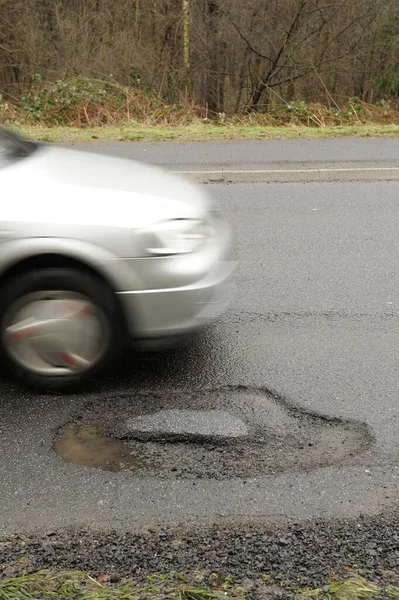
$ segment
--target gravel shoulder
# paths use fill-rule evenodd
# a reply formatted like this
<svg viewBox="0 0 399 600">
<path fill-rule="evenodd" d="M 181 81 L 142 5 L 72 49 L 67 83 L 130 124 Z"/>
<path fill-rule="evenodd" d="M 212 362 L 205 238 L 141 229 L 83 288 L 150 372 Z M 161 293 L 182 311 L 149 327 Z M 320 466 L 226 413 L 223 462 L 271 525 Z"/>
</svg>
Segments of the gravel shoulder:
<svg viewBox="0 0 399 600">
<path fill-rule="evenodd" d="M 2 576 L 34 573 L 41 569 L 69 569 L 89 572 L 94 576 L 104 573 L 116 580 L 125 577 L 142 578 L 155 573 L 187 572 L 194 569 L 223 574 L 238 578 L 255 580 L 266 574 L 273 582 L 291 591 L 297 588 L 319 588 L 329 580 L 342 578 L 352 571 L 361 572 L 365 570 L 371 579 L 388 577 L 391 584 L 399 575 L 399 517 L 394 513 L 372 517 L 364 517 L 354 520 L 294 522 L 275 527 L 259 522 L 221 523 L 217 526 L 207 526 L 184 528 L 147 529 L 135 534 L 113 532 L 105 534 L 82 531 L 49 531 L 43 536 L 16 536 L 0 539 L 0 563 Z"/>
</svg>

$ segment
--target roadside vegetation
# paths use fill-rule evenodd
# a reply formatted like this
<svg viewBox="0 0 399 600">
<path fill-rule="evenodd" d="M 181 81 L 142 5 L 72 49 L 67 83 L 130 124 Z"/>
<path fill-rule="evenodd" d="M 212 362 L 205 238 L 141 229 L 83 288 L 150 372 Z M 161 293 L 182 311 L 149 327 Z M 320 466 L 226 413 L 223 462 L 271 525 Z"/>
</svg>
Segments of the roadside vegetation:
<svg viewBox="0 0 399 600">
<path fill-rule="evenodd" d="M 350 99 L 342 106 L 328 106 L 317 103 L 306 103 L 302 100 L 287 102 L 277 101 L 271 104 L 266 112 L 246 115 L 235 114 L 228 116 L 224 113 L 215 113 L 208 110 L 206 106 L 184 103 L 168 104 L 154 94 L 145 94 L 131 87 L 121 85 L 115 82 L 86 78 L 60 78 L 52 84 L 42 84 L 41 79 L 37 74 L 37 83 L 34 82 L 28 92 L 17 101 L 0 97 L 0 118 L 3 123 L 36 124 L 43 126 L 66 126 L 80 128 L 107 126 L 139 125 L 148 126 L 185 126 L 202 123 L 210 123 L 217 125 L 289 126 L 296 125 L 319 128 L 337 126 L 349 126 L 367 124 L 399 124 L 399 107 L 395 108 L 390 101 L 381 100 L 374 104 L 370 104 L 356 97 Z"/>
<path fill-rule="evenodd" d="M 380 101 L 397 102 L 399 91 L 399 8 L 397 0 L 256 0 L 249 2 L 234 0 L 117 0 L 0 0 L 0 92 L 5 100 L 20 103 L 34 116 L 40 116 L 50 94 L 72 98 L 74 91 L 71 79 L 107 80 L 129 89 L 130 102 L 127 106 L 131 110 L 135 95 L 151 97 L 152 109 L 159 119 L 165 109 L 157 106 L 157 99 L 165 106 L 201 106 L 209 115 L 226 114 L 273 113 L 273 104 L 280 103 L 298 113 L 307 112 L 307 105 L 323 105 L 333 111 L 349 105 L 348 100 L 355 97 L 371 105 Z M 92 97 L 93 103 L 103 107 L 100 116 L 109 119 L 111 104 L 102 105 L 103 91 L 95 84 L 76 84 L 76 94 Z M 87 107 L 87 114 L 79 115 L 82 122 L 96 118 Z M 311 110 L 310 120 L 324 119 L 316 110 Z M 118 113 L 118 106 L 113 106 L 113 114 Z"/>
<path fill-rule="evenodd" d="M 399 584 L 391 582 L 392 577 L 372 579 L 364 574 L 348 573 L 347 577 L 336 581 L 332 574 L 323 586 L 314 589 L 301 587 L 300 582 L 274 582 L 270 576 L 263 575 L 256 580 L 239 580 L 233 576 L 195 572 L 188 574 L 175 573 L 164 575 L 151 575 L 142 580 L 116 580 L 108 575 L 102 574 L 95 577 L 85 572 L 68 572 L 42 571 L 37 573 L 16 577 L 11 577 L 0 580 L 0 600 L 51 600 L 55 599 L 86 600 L 237 600 L 276 598 L 295 598 L 299 600 L 372 600 L 382 598 L 394 599 L 399 598 Z"/>
<path fill-rule="evenodd" d="M 69 142 L 141 140 L 154 140 L 195 141 L 217 139 L 275 139 L 316 138 L 336 136 L 378 136 L 399 134 L 399 111 L 391 102 L 382 100 L 375 104 L 370 104 L 357 98 L 351 98 L 343 107 L 308 104 L 302 101 L 283 103 L 279 101 L 271 104 L 267 112 L 236 115 L 210 112 L 206 107 L 189 104 L 167 104 L 154 94 L 143 93 L 134 88 L 109 81 L 86 78 L 60 78 L 52 84 L 42 84 L 41 79 L 37 76 L 28 92 L 17 101 L 6 100 L 0 96 L 0 122 L 17 130 L 25 136 L 48 142 Z"/>
<path fill-rule="evenodd" d="M 178 142 L 187 142 L 219 140 L 256 140 L 291 139 L 315 139 L 335 137 L 393 137 L 399 135 L 399 125 L 389 124 L 385 125 L 373 124 L 365 124 L 354 126 L 339 126 L 320 128 L 311 128 L 304 126 L 266 126 L 249 124 L 245 122 L 239 125 L 227 123 L 221 127 L 196 123 L 186 126 L 154 126 L 138 125 L 118 127 L 114 126 L 82 129 L 66 127 L 13 126 L 13 129 L 25 137 L 48 143 L 73 143 L 130 141 L 157 142 L 173 141 Z"/>
<path fill-rule="evenodd" d="M 256 0 L 249 2 L 234 0 L 128 0 L 0 0 L 0 123 L 16 128 L 26 135 L 45 141 L 179 140 L 322 137 L 349 135 L 397 135 L 399 126 L 399 5 L 397 0 Z"/>
</svg>

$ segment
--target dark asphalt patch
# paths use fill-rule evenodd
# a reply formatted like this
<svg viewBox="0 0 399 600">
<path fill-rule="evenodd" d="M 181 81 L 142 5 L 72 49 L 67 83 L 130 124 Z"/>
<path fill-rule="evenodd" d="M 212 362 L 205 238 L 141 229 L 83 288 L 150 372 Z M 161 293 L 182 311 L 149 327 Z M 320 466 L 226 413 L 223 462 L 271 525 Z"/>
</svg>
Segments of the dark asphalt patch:
<svg viewBox="0 0 399 600">
<path fill-rule="evenodd" d="M 97 427 L 98 437 L 103 438 L 108 448 L 112 447 L 112 437 L 103 435 L 106 430 L 110 432 L 123 420 L 135 419 L 165 411 L 187 410 L 194 411 L 210 411 L 223 409 L 236 419 L 241 420 L 247 428 L 247 436 L 243 438 L 238 437 L 221 445 L 218 439 L 207 438 L 201 442 L 197 440 L 183 442 L 180 438 L 168 438 L 161 434 L 148 443 L 134 439 L 124 439 L 124 444 L 114 438 L 122 454 L 120 458 L 113 456 L 114 465 L 120 464 L 120 469 L 130 470 L 133 474 L 175 479 L 180 478 L 190 479 L 205 478 L 219 479 L 256 477 L 260 475 L 309 470 L 322 467 L 352 464 L 372 446 L 373 438 L 366 425 L 358 422 L 334 419 L 305 411 L 288 403 L 283 399 L 267 391 L 242 387 L 199 392 L 168 391 L 134 393 L 91 402 L 60 431 L 53 447 L 57 452 L 65 439 L 88 437 L 85 431 L 89 428 Z M 59 452 L 67 460 L 90 466 L 91 455 L 99 453 L 101 445 L 95 435 L 91 437 L 94 445 L 86 444 L 89 459 L 82 454 L 76 460 L 76 453 Z M 91 465 L 111 470 L 106 458 L 104 463 Z"/>
<path fill-rule="evenodd" d="M 127 418 L 123 417 L 108 429 L 110 435 L 119 439 L 132 440 L 147 442 L 179 442 L 203 444 L 207 442 L 225 444 L 247 436 L 248 428 L 244 422 L 226 411 L 210 410 L 172 409 Z"/>
</svg>

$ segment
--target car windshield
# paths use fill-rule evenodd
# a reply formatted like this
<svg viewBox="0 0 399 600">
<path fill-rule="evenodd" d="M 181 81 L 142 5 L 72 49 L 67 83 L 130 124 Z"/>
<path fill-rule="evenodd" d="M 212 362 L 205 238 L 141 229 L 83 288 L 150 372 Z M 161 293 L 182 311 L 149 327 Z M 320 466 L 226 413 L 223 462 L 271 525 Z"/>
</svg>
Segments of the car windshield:
<svg viewBox="0 0 399 600">
<path fill-rule="evenodd" d="M 26 141 L 20 138 L 15 134 L 3 128 L 0 128 L 0 169 L 7 166 L 32 154 L 37 149 L 37 145 L 35 143 Z"/>
</svg>

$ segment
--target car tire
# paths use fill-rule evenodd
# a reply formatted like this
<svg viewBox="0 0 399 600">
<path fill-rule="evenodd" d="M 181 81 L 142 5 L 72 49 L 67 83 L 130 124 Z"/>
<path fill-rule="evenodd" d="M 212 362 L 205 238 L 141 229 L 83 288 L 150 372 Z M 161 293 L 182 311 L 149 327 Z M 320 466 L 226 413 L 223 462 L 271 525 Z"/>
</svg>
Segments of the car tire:
<svg viewBox="0 0 399 600">
<path fill-rule="evenodd" d="M 0 291 L 0 351 L 2 360 L 16 378 L 36 388 L 47 391 L 63 391 L 73 389 L 96 378 L 117 359 L 127 342 L 126 328 L 123 315 L 115 294 L 107 284 L 94 274 L 83 270 L 60 268 L 48 268 L 24 273 L 7 282 Z"/>
</svg>

